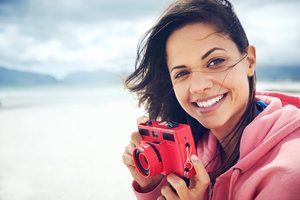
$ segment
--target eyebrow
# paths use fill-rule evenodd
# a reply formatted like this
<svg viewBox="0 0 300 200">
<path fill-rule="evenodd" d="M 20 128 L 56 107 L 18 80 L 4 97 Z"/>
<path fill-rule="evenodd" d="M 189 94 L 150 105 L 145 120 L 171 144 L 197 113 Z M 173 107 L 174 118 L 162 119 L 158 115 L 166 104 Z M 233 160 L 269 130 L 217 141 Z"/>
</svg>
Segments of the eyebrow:
<svg viewBox="0 0 300 200">
<path fill-rule="evenodd" d="M 215 47 L 211 49 L 204 54 L 201 58 L 203 60 L 206 58 L 212 53 L 217 50 L 227 51 L 225 49 L 217 47 Z M 186 68 L 186 66 L 184 65 L 178 65 L 180 66 L 176 66 L 171 69 L 170 72 L 170 74 L 173 70 L 178 69 Z"/>
<path fill-rule="evenodd" d="M 215 47 L 211 49 L 202 56 L 201 59 L 203 60 L 208 57 L 211 53 L 217 50 L 219 50 L 226 51 L 226 50 L 222 48 Z"/>
</svg>

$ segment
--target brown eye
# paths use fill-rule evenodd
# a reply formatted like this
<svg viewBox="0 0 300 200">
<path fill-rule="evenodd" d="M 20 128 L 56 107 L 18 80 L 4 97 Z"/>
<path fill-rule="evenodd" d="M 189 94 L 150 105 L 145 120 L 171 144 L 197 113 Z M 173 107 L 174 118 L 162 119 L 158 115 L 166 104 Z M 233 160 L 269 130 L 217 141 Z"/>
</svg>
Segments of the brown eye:
<svg viewBox="0 0 300 200">
<path fill-rule="evenodd" d="M 184 70 L 185 71 L 181 71 L 177 73 L 176 72 L 175 79 L 177 79 L 190 74 L 191 72 Z"/>
<path fill-rule="evenodd" d="M 213 67 L 219 67 L 217 66 L 222 65 L 223 62 L 224 64 L 225 59 L 223 58 L 218 58 L 211 60 L 208 64 L 207 66 L 208 68 Z"/>
</svg>

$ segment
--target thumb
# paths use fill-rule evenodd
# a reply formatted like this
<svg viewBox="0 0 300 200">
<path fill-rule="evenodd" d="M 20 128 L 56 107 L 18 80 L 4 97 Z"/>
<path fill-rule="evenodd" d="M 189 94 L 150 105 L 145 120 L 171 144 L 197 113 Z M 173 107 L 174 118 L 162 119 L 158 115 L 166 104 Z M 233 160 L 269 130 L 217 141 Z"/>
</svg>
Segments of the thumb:
<svg viewBox="0 0 300 200">
<path fill-rule="evenodd" d="M 199 192 L 205 191 L 209 185 L 210 183 L 210 178 L 204 166 L 201 161 L 197 156 L 193 154 L 191 157 L 191 160 L 193 165 L 196 172 L 195 178 L 197 178 L 198 179 L 197 184 L 195 187 L 196 190 L 199 190 Z"/>
</svg>

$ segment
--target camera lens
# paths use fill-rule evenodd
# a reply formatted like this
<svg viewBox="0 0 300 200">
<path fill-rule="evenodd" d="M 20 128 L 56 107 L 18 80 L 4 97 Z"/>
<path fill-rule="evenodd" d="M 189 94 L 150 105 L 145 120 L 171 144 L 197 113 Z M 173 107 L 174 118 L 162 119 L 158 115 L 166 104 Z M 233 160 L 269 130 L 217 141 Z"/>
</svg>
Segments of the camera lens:
<svg viewBox="0 0 300 200">
<path fill-rule="evenodd" d="M 137 150 L 135 155 L 136 157 L 137 165 L 138 167 L 144 175 L 148 176 L 149 174 L 149 165 L 147 159 L 143 153 L 141 152 L 143 151 Z"/>
<path fill-rule="evenodd" d="M 134 148 L 133 156 L 135 165 L 140 174 L 146 177 L 150 177 L 160 173 L 162 169 L 162 162 L 161 157 L 157 148 L 154 144 L 148 143 L 147 144 Z"/>
</svg>

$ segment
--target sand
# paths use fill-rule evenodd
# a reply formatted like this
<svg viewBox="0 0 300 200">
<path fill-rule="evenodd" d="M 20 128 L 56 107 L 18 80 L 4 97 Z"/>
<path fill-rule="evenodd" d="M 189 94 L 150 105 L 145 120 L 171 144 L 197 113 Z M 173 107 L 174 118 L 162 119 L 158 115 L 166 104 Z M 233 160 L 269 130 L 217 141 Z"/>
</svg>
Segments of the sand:
<svg viewBox="0 0 300 200">
<path fill-rule="evenodd" d="M 53 104 L 0 110 L 0 200 L 52 200 L 56 199 L 67 200 L 97 200 L 101 199 L 112 200 L 120 199 L 127 200 L 134 198 L 131 188 L 131 177 L 129 172 L 122 162 L 122 152 L 129 141 L 131 132 L 136 129 L 135 120 L 140 111 L 136 109 L 134 104 L 127 101 L 121 100 L 96 104 L 83 103 Z"/>
</svg>

